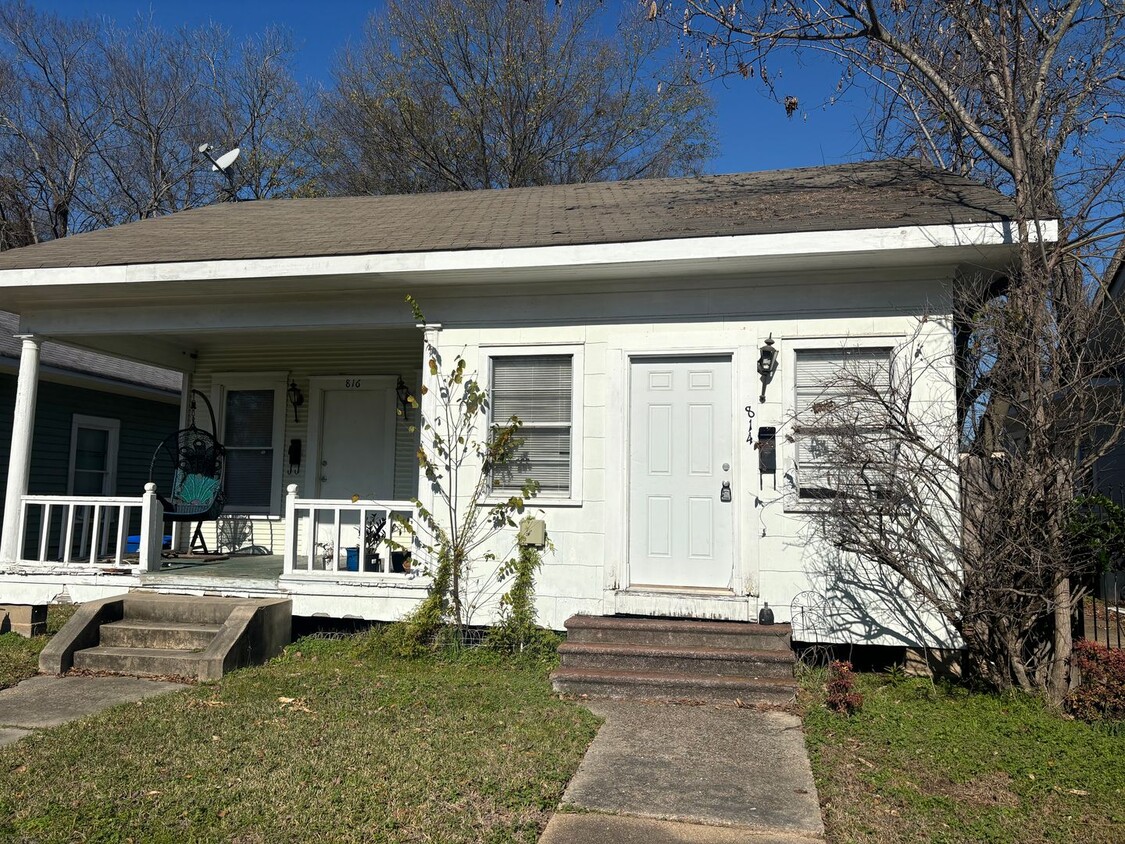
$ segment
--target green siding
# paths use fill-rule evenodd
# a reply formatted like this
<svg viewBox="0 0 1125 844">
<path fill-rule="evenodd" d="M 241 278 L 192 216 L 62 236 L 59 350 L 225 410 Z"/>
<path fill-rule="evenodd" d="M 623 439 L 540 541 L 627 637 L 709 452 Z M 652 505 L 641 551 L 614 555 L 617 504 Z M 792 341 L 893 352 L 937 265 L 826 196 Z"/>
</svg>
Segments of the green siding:
<svg viewBox="0 0 1125 844">
<path fill-rule="evenodd" d="M 29 492 L 33 494 L 67 494 L 72 422 L 75 414 L 120 420 L 120 435 L 116 484 L 116 495 L 140 496 L 148 479 L 149 466 L 153 453 L 161 441 L 178 428 L 179 405 L 41 381 L 38 390 Z M 4 374 L 0 376 L 0 479 L 6 484 L 16 386 L 16 376 Z"/>
</svg>

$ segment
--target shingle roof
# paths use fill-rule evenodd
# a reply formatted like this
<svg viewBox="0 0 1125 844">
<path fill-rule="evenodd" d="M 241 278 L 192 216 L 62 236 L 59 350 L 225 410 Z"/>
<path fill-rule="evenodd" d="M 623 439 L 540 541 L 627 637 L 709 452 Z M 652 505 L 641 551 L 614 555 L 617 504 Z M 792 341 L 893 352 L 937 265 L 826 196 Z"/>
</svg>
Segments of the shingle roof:
<svg viewBox="0 0 1125 844">
<path fill-rule="evenodd" d="M 0 270 L 213 260 L 323 256 L 645 241 L 658 239 L 873 228 L 1008 220 L 1014 211 L 1008 199 L 981 184 L 913 162 L 891 160 L 831 166 L 677 179 L 658 179 L 481 191 L 389 196 L 272 200 L 214 205 L 0 253 Z"/>
<path fill-rule="evenodd" d="M 85 351 L 47 341 L 41 345 L 40 360 L 42 365 L 160 390 L 179 394 L 182 380 L 180 373 L 148 365 L 137 363 L 98 353 Z M 13 336 L 19 329 L 19 316 L 0 310 L 0 357 L 19 359 L 21 352 L 21 342 Z"/>
</svg>

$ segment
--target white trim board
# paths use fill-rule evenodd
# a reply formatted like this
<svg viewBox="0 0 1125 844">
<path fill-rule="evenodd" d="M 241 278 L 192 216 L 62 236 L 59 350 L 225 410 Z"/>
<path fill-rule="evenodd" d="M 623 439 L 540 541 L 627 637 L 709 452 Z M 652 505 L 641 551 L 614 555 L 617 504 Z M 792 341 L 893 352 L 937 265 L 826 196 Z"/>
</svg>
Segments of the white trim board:
<svg viewBox="0 0 1125 844">
<path fill-rule="evenodd" d="M 897 250 L 927 250 L 938 247 L 968 247 L 1013 246 L 1016 238 L 1011 223 L 989 222 L 920 226 L 685 238 L 605 244 L 586 244 L 402 253 L 132 264 L 89 267 L 55 267 L 0 271 L 0 288 L 18 288 L 183 281 L 257 279 L 348 275 L 413 274 L 434 275 L 506 269 L 534 269 L 643 263 L 863 253 Z M 1058 221 L 1043 220 L 1036 226 L 1048 243 L 1058 239 Z"/>
</svg>

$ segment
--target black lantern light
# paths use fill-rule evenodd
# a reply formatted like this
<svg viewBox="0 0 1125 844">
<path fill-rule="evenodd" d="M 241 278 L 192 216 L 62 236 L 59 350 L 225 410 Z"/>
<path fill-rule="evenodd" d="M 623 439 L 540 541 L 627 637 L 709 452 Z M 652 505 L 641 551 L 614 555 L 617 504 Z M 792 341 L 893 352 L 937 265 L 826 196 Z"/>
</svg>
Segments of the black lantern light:
<svg viewBox="0 0 1125 844">
<path fill-rule="evenodd" d="M 772 377 L 777 367 L 777 361 L 778 353 L 774 346 L 774 341 L 771 333 L 769 337 L 760 348 L 760 354 L 757 366 L 757 370 L 760 375 L 767 377 Z"/>
<path fill-rule="evenodd" d="M 304 404 L 304 397 L 303 393 L 293 380 L 291 380 L 287 390 L 287 396 L 289 403 L 293 406 L 294 412 L 294 421 L 299 423 L 298 412 L 298 408 Z"/>
<path fill-rule="evenodd" d="M 402 408 L 402 412 L 404 419 L 408 415 L 410 395 L 410 390 L 400 374 L 397 380 L 396 388 L 395 389 L 397 398 Z"/>
<path fill-rule="evenodd" d="M 774 341 L 771 333 L 761 348 L 757 367 L 762 383 L 762 393 L 759 401 L 765 402 L 765 393 L 767 384 L 771 381 L 778 366 L 778 351 L 774 347 Z"/>
</svg>

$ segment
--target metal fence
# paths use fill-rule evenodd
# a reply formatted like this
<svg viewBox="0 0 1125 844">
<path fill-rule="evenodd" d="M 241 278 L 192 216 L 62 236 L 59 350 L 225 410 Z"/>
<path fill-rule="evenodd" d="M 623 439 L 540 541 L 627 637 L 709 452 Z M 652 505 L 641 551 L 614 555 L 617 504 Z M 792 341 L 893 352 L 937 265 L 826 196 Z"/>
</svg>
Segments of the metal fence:
<svg viewBox="0 0 1125 844">
<path fill-rule="evenodd" d="M 1111 648 L 1122 648 L 1125 644 L 1125 603 L 1122 599 L 1125 594 L 1125 571 L 1110 571 L 1100 576 L 1091 594 L 1084 602 L 1081 617 L 1081 635 L 1088 640 L 1098 642 Z"/>
</svg>

